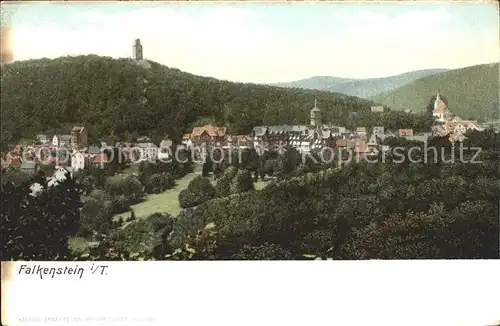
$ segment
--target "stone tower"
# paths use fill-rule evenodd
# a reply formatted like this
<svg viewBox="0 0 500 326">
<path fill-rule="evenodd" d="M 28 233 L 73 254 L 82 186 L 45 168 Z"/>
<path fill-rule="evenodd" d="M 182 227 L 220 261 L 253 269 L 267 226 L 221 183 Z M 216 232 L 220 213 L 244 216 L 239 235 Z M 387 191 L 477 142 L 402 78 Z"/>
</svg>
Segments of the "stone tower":
<svg viewBox="0 0 500 326">
<path fill-rule="evenodd" d="M 321 125 L 321 111 L 317 106 L 317 100 L 315 99 L 314 107 L 310 112 L 310 122 L 311 126 L 317 127 L 318 129 Z"/>
<path fill-rule="evenodd" d="M 136 39 L 134 42 L 133 47 L 133 53 L 132 58 L 135 60 L 143 60 L 143 48 L 140 42 L 140 39 Z"/>
</svg>

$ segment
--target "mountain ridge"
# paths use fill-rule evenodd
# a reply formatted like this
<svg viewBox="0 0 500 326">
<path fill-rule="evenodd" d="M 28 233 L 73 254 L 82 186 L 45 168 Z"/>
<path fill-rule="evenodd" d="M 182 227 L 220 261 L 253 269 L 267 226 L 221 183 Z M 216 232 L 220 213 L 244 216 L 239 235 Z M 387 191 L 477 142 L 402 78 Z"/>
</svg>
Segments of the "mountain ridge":
<svg viewBox="0 0 500 326">
<path fill-rule="evenodd" d="M 400 74 L 384 77 L 360 79 L 329 76 L 315 76 L 299 80 L 286 83 L 271 83 L 267 85 L 289 88 L 315 89 L 325 91 L 340 93 L 352 96 L 356 96 L 364 98 L 368 98 L 373 96 L 399 87 L 425 76 L 436 74 L 441 72 L 448 71 L 448 69 L 442 68 L 427 69 L 405 72 Z"/>
<path fill-rule="evenodd" d="M 437 90 L 449 99 L 449 110 L 465 119 L 494 120 L 500 118 L 499 91 L 499 63 L 488 63 L 451 70 L 428 76 L 423 77 L 393 90 L 370 97 L 368 97 L 378 103 L 389 106 L 394 109 L 400 109 L 409 108 L 415 111 L 419 111 L 423 110 L 427 107 L 430 96 L 435 95 Z"/>
</svg>

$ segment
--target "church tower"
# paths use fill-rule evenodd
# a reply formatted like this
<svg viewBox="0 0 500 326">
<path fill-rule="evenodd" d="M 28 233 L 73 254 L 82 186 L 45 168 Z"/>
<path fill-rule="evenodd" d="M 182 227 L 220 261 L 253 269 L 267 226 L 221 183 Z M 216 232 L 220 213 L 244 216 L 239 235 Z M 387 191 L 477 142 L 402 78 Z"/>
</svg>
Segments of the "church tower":
<svg viewBox="0 0 500 326">
<path fill-rule="evenodd" d="M 317 101 L 315 98 L 314 107 L 310 112 L 310 122 L 311 126 L 318 128 L 321 126 L 321 111 L 317 106 Z"/>
<path fill-rule="evenodd" d="M 132 58 L 135 60 L 143 60 L 143 48 L 140 42 L 140 39 L 136 39 L 134 42 L 133 47 L 133 53 Z"/>
<path fill-rule="evenodd" d="M 441 100 L 439 92 L 437 92 L 436 101 L 435 99 L 434 105 L 433 116 L 437 118 L 438 121 L 443 122 L 444 122 L 445 118 L 446 105 L 442 99 Z"/>
</svg>

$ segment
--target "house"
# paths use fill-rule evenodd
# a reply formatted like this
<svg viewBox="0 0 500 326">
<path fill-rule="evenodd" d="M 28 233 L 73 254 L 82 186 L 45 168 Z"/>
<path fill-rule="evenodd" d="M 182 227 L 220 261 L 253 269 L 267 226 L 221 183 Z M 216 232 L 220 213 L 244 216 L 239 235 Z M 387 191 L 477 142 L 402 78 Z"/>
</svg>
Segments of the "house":
<svg viewBox="0 0 500 326">
<path fill-rule="evenodd" d="M 309 153 L 311 150 L 313 145 L 310 140 L 303 138 L 299 141 L 299 147 L 298 145 L 297 149 L 299 152 L 300 153 Z"/>
<path fill-rule="evenodd" d="M 173 143 L 171 140 L 170 140 L 165 139 L 161 141 L 159 145 L 157 156 L 159 160 L 165 160 L 170 158 L 171 154 L 171 147 Z"/>
<path fill-rule="evenodd" d="M 6 156 L 6 161 L 5 159 L 6 165 L 8 165 L 10 167 L 20 168 L 22 162 L 21 160 L 21 156 L 19 152 L 15 150 L 8 152 Z"/>
<path fill-rule="evenodd" d="M 482 131 L 484 129 L 480 127 L 479 126 L 477 122 L 478 121 L 472 121 L 457 120 L 453 121 L 445 122 L 444 127 L 446 131 L 446 132 L 459 133 L 464 133 L 470 130 Z"/>
<path fill-rule="evenodd" d="M 152 142 L 151 138 L 150 138 L 146 136 L 139 136 L 137 139 L 137 143 L 150 143 Z"/>
<path fill-rule="evenodd" d="M 22 156 L 24 160 L 35 160 L 37 156 L 36 153 L 36 151 L 34 147 L 29 146 L 23 151 Z"/>
<path fill-rule="evenodd" d="M 211 125 L 204 125 L 206 126 L 192 128 L 194 129 L 191 134 L 191 138 L 193 145 L 197 147 L 202 146 L 221 146 L 225 140 L 227 127 L 219 127 Z"/>
<path fill-rule="evenodd" d="M 347 147 L 347 140 L 345 139 L 336 139 L 335 142 L 335 146 L 338 147 L 344 148 Z"/>
<path fill-rule="evenodd" d="M 72 147 L 77 149 L 86 148 L 88 145 L 88 133 L 87 128 L 81 125 L 76 125 L 72 128 L 71 133 L 71 141 Z"/>
<path fill-rule="evenodd" d="M 359 140 L 355 142 L 354 152 L 358 154 L 368 153 L 369 151 L 369 150 L 368 146 L 366 142 L 362 140 Z"/>
<path fill-rule="evenodd" d="M 326 126 L 326 130 L 327 128 L 330 132 L 332 137 L 339 137 L 344 133 L 346 132 L 346 128 L 345 127 L 337 126 Z"/>
<path fill-rule="evenodd" d="M 384 112 L 384 107 L 382 106 L 371 106 L 371 110 L 372 114 L 374 112 Z"/>
<path fill-rule="evenodd" d="M 165 139 L 161 141 L 159 145 L 159 148 L 171 148 L 172 144 L 173 144 L 172 140 L 168 139 Z"/>
<path fill-rule="evenodd" d="M 52 176 L 49 181 L 48 185 L 50 186 L 54 186 L 58 184 L 60 182 L 65 180 L 68 174 L 69 174 L 70 177 L 73 177 L 73 171 L 70 167 L 65 167 L 57 166 L 54 171 Z"/>
<path fill-rule="evenodd" d="M 106 153 L 99 153 L 101 154 L 94 155 L 92 158 L 91 163 L 92 161 L 92 166 L 97 167 L 102 169 L 103 168 L 107 165 L 108 161 L 108 158 Z"/>
<path fill-rule="evenodd" d="M 413 129 L 399 129 L 399 135 L 400 137 L 409 136 L 413 136 Z"/>
<path fill-rule="evenodd" d="M 356 130 L 356 134 L 360 137 L 365 138 L 367 135 L 366 127 L 357 127 Z"/>
<path fill-rule="evenodd" d="M 187 133 L 183 135 L 181 143 L 184 145 L 188 148 L 192 147 L 193 145 L 191 138 L 191 133 Z"/>
<path fill-rule="evenodd" d="M 71 168 L 75 171 L 83 170 L 84 169 L 86 165 L 85 164 L 86 158 L 84 154 L 82 152 L 78 151 L 73 151 L 72 155 L 71 156 Z"/>
<path fill-rule="evenodd" d="M 378 137 L 377 139 L 377 134 L 373 133 L 367 143 L 367 146 L 371 148 L 375 148 L 379 146 Z"/>
<path fill-rule="evenodd" d="M 226 139 L 226 143 L 224 147 L 243 148 L 249 148 L 254 146 L 254 145 L 252 137 L 245 135 L 227 135 Z"/>
<path fill-rule="evenodd" d="M 48 136 L 44 134 L 40 134 L 36 135 L 36 141 L 41 144 L 45 144 L 50 141 L 49 140 Z"/>
<path fill-rule="evenodd" d="M 442 134 L 449 134 L 449 140 L 452 142 L 463 142 L 466 138 L 465 133 L 471 130 L 480 131 L 485 130 L 477 124 L 477 121 L 465 121 L 460 119 L 456 117 L 458 119 L 454 119 L 451 121 L 445 121 L 444 126 L 445 132 Z"/>
<path fill-rule="evenodd" d="M 52 145 L 56 147 L 69 147 L 71 143 L 71 135 L 54 135 L 52 139 Z"/>
<path fill-rule="evenodd" d="M 158 157 L 158 148 L 155 144 L 151 143 L 138 143 L 137 146 L 139 148 L 140 154 L 140 160 L 143 161 L 156 161 Z"/>
<path fill-rule="evenodd" d="M 38 172 L 39 166 L 37 162 L 35 161 L 23 161 L 20 166 L 20 170 L 23 172 L 33 175 L 37 173 L 35 172 Z"/>
<path fill-rule="evenodd" d="M 104 151 L 103 150 L 101 147 L 95 146 L 89 146 L 87 150 L 87 153 L 90 155 L 95 155 L 99 154 Z"/>
<path fill-rule="evenodd" d="M 385 128 L 382 126 L 374 126 L 372 129 L 372 134 L 377 135 L 379 135 L 384 134 Z"/>
</svg>

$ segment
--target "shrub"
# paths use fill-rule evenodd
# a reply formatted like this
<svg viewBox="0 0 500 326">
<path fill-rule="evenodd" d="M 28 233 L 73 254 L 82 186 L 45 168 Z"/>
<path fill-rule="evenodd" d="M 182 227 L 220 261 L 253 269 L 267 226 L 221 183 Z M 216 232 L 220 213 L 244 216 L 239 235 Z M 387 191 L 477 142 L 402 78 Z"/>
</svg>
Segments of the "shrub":
<svg viewBox="0 0 500 326">
<path fill-rule="evenodd" d="M 156 173 L 156 174 L 151 175 L 147 181 L 146 188 L 146 192 L 149 193 L 155 193 L 155 194 L 163 192 L 166 188 L 165 182 L 165 178 L 160 174 Z"/>
<path fill-rule="evenodd" d="M 165 189 L 170 189 L 174 187 L 175 185 L 175 179 L 171 173 L 166 173 L 163 175 L 164 181 Z"/>
<path fill-rule="evenodd" d="M 203 164 L 202 169 L 202 176 L 206 177 L 209 176 L 210 172 L 214 171 L 213 170 L 213 163 L 209 160 L 211 159 L 207 159 L 207 161 Z"/>
<path fill-rule="evenodd" d="M 130 206 L 128 205 L 128 201 L 126 197 L 124 196 L 118 196 L 111 201 L 112 210 L 114 214 L 118 214 L 126 212 L 130 209 Z"/>
<path fill-rule="evenodd" d="M 123 196 L 127 205 L 132 205 L 141 201 L 144 194 L 142 185 L 140 181 L 135 177 L 131 175 L 124 177 L 120 175 L 109 177 L 106 183 L 106 187 L 111 196 Z"/>
<path fill-rule="evenodd" d="M 230 189 L 230 193 L 235 194 L 249 191 L 254 189 L 254 185 L 252 176 L 250 171 L 246 170 L 239 170 L 234 177 L 231 183 Z"/>
<path fill-rule="evenodd" d="M 230 189 L 231 183 L 233 179 L 237 172 L 237 169 L 234 167 L 228 167 L 222 174 L 218 179 L 215 188 L 217 197 L 225 197 L 229 195 L 230 193 Z"/>
</svg>

